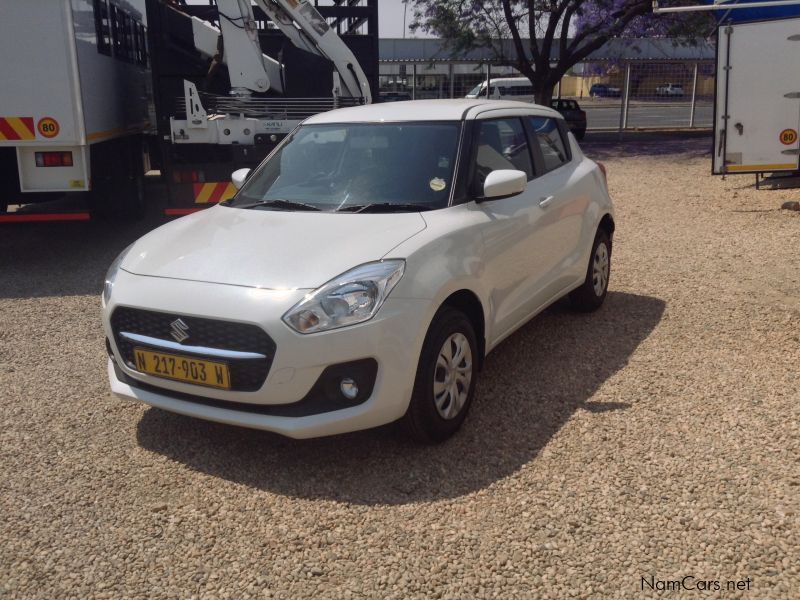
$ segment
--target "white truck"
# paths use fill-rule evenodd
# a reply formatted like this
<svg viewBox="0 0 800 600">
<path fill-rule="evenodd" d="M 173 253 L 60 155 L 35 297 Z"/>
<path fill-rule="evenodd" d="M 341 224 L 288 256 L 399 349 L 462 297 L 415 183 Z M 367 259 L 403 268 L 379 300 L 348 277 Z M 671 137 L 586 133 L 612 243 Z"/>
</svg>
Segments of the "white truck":
<svg viewBox="0 0 800 600">
<path fill-rule="evenodd" d="M 723 25 L 718 29 L 716 95 L 714 129 L 713 174 L 769 173 L 794 172 L 800 170 L 798 132 L 800 128 L 800 69 L 797 62 L 800 51 L 800 18 L 784 19 Z"/>
<path fill-rule="evenodd" d="M 0 3 L 0 55 L 6 57 L 0 63 L 0 181 L 0 213 L 5 213 L 8 204 L 19 204 L 51 198 L 53 193 L 92 192 L 117 208 L 134 211 L 143 200 L 142 177 L 145 167 L 144 135 L 154 132 L 154 116 L 145 38 L 146 18 L 143 0 L 126 2 L 122 5 L 84 0 L 6 0 Z M 36 220 L 56 218 L 54 212 L 35 216 L 1 215 L 5 220 Z M 87 210 L 64 213 L 63 218 L 88 219 Z"/>
<path fill-rule="evenodd" d="M 657 14 L 711 11 L 720 24 L 717 30 L 717 54 L 714 117 L 714 142 L 712 172 L 718 175 L 756 173 L 756 186 L 760 175 L 767 173 L 793 173 L 800 170 L 800 144 L 797 139 L 800 128 L 800 71 L 796 63 L 800 46 L 800 0 L 706 0 L 703 4 L 663 6 L 654 0 L 653 11 Z"/>
<path fill-rule="evenodd" d="M 143 177 L 151 166 L 160 169 L 169 193 L 168 215 L 181 215 L 221 200 L 234 193 L 227 177 L 236 167 L 256 165 L 298 122 L 314 113 L 341 106 L 370 103 L 377 80 L 377 0 L 366 0 L 317 8 L 308 0 L 206 0 L 187 5 L 184 0 L 1 0 L 0 9 L 0 115 L 0 222 L 89 219 L 93 212 L 135 217 L 143 213 L 145 199 Z M 69 201 L 43 211 L 40 203 L 58 196 Z M 371 67 L 371 78 L 363 70 L 361 60 Z M 22 207 L 7 213 L 9 204 Z"/>
</svg>

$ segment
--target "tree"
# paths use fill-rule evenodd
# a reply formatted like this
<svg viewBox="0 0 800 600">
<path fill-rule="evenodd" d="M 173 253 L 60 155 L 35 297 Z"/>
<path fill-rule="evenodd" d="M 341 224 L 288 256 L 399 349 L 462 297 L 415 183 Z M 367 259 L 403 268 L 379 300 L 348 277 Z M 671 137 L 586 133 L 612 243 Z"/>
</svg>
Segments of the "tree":
<svg viewBox="0 0 800 600">
<path fill-rule="evenodd" d="M 404 0 L 414 7 L 412 31 L 420 29 L 443 38 L 452 51 L 459 53 L 481 47 L 490 48 L 497 64 L 514 67 L 531 81 L 538 104 L 549 104 L 555 86 L 569 70 L 614 37 L 681 36 L 689 41 L 695 35 L 708 33 L 712 18 L 706 13 L 680 13 L 670 16 L 652 15 L 652 0 Z M 511 40 L 513 49 L 509 51 L 505 40 Z"/>
</svg>

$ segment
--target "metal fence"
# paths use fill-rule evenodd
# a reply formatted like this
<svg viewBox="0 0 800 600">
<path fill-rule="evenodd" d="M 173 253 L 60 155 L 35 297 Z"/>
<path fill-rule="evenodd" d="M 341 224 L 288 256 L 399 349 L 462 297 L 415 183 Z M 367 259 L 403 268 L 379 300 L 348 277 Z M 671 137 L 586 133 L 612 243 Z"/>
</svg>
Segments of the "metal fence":
<svg viewBox="0 0 800 600">
<path fill-rule="evenodd" d="M 588 129 L 601 130 L 694 128 L 709 128 L 713 126 L 714 61 L 686 62 L 672 61 L 583 62 L 571 70 L 554 90 L 554 97 L 576 99 L 587 114 Z M 380 96 L 383 101 L 410 99 L 463 97 L 488 78 L 520 77 L 516 69 L 481 63 L 418 62 L 414 63 L 381 63 L 379 76 Z"/>
</svg>

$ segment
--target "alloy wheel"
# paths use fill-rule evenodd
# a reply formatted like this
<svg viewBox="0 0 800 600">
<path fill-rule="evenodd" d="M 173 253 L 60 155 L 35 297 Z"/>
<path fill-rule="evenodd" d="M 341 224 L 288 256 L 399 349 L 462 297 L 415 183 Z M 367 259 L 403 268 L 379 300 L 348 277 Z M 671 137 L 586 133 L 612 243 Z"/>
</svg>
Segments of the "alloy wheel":
<svg viewBox="0 0 800 600">
<path fill-rule="evenodd" d="M 594 293 L 599 297 L 603 295 L 605 291 L 608 282 L 610 265 L 608 249 L 605 243 L 601 243 L 597 246 L 593 260 L 593 267 L 592 278 Z"/>
<path fill-rule="evenodd" d="M 445 341 L 439 353 L 434 374 L 433 390 L 434 400 L 437 411 L 441 417 L 447 420 L 453 419 L 460 413 L 468 398 L 472 378 L 473 366 L 473 360 L 471 347 L 466 336 L 461 333 L 457 332 L 449 336 Z"/>
</svg>

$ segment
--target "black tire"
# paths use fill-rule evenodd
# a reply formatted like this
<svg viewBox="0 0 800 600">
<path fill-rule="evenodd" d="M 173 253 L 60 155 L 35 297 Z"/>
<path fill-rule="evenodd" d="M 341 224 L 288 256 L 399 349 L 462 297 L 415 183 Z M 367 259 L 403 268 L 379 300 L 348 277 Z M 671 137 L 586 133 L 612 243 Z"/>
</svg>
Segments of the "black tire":
<svg viewBox="0 0 800 600">
<path fill-rule="evenodd" d="M 573 132 L 577 140 L 580 141 L 584 139 L 586 132 L 585 128 L 580 130 L 577 130 Z"/>
<path fill-rule="evenodd" d="M 123 219 L 137 220 L 141 219 L 145 216 L 146 210 L 145 184 L 143 175 L 138 175 L 128 181 L 128 191 L 126 201 L 120 212 Z"/>
<path fill-rule="evenodd" d="M 139 220 L 145 216 L 146 206 L 143 176 L 131 178 L 120 178 L 116 180 L 98 180 L 91 191 L 90 202 L 93 211 L 105 218 L 117 221 Z"/>
<path fill-rule="evenodd" d="M 584 282 L 580 287 L 570 293 L 569 299 L 573 308 L 582 312 L 590 312 L 599 309 L 606 298 L 611 269 L 611 257 L 612 245 L 610 237 L 605 230 L 599 229 L 595 237 Z M 604 271 L 606 277 L 601 277 Z M 604 259 L 606 267 L 603 269 Z"/>
<path fill-rule="evenodd" d="M 411 400 L 407 411 L 401 422 L 406 435 L 420 443 L 439 443 L 450 437 L 460 428 L 466 417 L 473 398 L 477 380 L 479 359 L 475 331 L 471 322 L 464 313 L 449 307 L 443 307 L 435 316 L 426 335 L 419 361 Z M 469 349 L 469 359 L 470 369 L 469 379 L 465 390 L 463 377 L 453 380 L 446 370 L 437 363 L 449 340 L 451 351 L 457 347 L 459 341 L 468 343 Z M 437 408 L 436 379 L 446 379 L 441 385 L 449 387 L 439 394 L 440 402 Z M 461 400 L 460 409 L 458 401 L 452 398 L 453 389 Z M 455 412 L 445 418 L 449 409 Z M 466 359 L 459 362 L 463 369 Z"/>
</svg>

